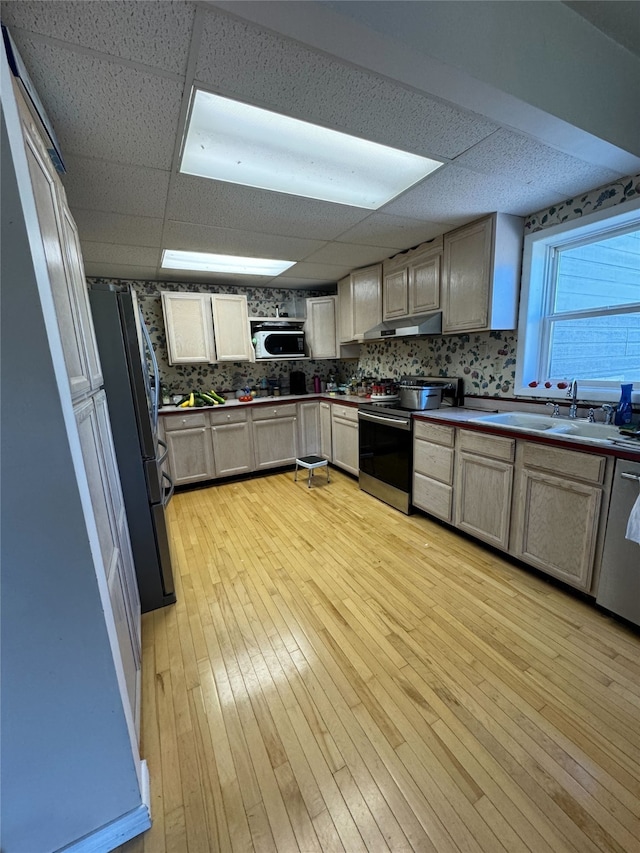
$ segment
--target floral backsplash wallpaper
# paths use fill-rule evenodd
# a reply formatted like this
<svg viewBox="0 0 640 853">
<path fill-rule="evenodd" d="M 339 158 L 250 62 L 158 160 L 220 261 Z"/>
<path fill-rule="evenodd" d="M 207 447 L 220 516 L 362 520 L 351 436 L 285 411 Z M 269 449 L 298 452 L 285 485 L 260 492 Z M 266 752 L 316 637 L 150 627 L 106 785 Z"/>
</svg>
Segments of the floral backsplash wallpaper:
<svg viewBox="0 0 640 853">
<path fill-rule="evenodd" d="M 332 375 L 347 383 L 351 377 L 396 378 L 406 375 L 421 375 L 463 377 L 466 395 L 506 397 L 514 396 L 517 332 L 502 331 L 408 339 L 362 344 L 358 360 L 328 361 L 329 360 L 170 366 L 168 362 L 160 290 L 244 294 L 248 297 L 250 316 L 276 316 L 276 308 L 292 317 L 305 315 L 304 298 L 322 295 L 326 292 L 302 292 L 285 289 L 211 285 L 196 283 L 141 281 L 126 281 L 138 294 L 158 358 L 162 382 L 175 394 L 206 388 L 229 392 L 245 386 L 258 387 L 263 378 L 279 384 L 283 394 L 288 389 L 290 371 L 305 372 L 307 390 L 313 390 L 312 377 L 316 374 L 326 380 Z M 524 225 L 526 234 L 640 197 L 640 175 L 624 178 L 526 217 Z"/>
</svg>

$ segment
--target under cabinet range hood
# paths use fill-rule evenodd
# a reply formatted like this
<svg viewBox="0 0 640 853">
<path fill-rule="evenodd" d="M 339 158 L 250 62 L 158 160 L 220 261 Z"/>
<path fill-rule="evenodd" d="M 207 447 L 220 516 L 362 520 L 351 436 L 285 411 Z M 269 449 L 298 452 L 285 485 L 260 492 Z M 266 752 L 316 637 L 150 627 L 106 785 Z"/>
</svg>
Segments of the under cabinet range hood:
<svg viewBox="0 0 640 853">
<path fill-rule="evenodd" d="M 417 336 L 438 335 L 442 333 L 442 312 L 438 311 L 432 313 L 386 321 L 381 323 L 365 332 L 363 336 L 363 341 L 374 341 L 395 338 Z"/>
</svg>

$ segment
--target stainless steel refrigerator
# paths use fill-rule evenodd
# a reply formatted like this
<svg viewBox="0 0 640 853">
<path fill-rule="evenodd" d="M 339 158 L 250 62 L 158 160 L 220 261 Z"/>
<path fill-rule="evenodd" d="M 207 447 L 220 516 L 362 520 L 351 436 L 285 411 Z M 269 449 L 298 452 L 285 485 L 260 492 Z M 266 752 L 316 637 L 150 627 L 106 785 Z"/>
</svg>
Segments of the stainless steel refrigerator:
<svg viewBox="0 0 640 853">
<path fill-rule="evenodd" d="M 176 599 L 165 515 L 165 511 L 173 494 L 173 484 L 168 473 L 162 469 L 167 447 L 157 436 L 160 381 L 157 363 L 149 335 L 135 293 L 123 285 L 95 283 L 88 290 L 103 374 L 112 430 L 125 504 L 142 611 L 146 612 L 174 603 Z"/>
</svg>

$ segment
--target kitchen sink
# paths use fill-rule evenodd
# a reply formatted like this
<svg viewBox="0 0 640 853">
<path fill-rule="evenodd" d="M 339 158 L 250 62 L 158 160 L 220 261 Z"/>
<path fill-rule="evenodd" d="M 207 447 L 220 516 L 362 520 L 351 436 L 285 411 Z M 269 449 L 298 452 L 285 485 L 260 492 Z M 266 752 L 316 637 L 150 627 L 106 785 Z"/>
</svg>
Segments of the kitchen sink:
<svg viewBox="0 0 640 853">
<path fill-rule="evenodd" d="M 529 431 L 545 431 L 558 425 L 558 420 L 546 415 L 541 415 L 523 412 L 505 412 L 503 413 L 485 415 L 470 419 L 470 422 L 493 424 L 504 427 Z"/>
<path fill-rule="evenodd" d="M 506 412 L 495 414 L 490 414 L 472 418 L 470 422 L 497 426 L 527 432 L 541 432 L 550 437 L 554 436 L 594 443 L 608 443 L 621 436 L 617 426 L 590 422 L 585 419 L 574 419 L 560 418 L 524 412 Z"/>
</svg>

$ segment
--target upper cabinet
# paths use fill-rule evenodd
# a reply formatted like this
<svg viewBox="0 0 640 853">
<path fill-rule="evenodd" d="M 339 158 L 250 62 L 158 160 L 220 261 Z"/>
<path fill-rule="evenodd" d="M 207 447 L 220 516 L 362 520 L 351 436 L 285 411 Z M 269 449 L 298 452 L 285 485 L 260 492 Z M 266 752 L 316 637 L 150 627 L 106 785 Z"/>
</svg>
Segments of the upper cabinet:
<svg viewBox="0 0 640 853">
<path fill-rule="evenodd" d="M 338 299 L 340 343 L 346 343 L 362 340 L 364 333 L 382 321 L 382 264 L 376 264 L 353 272 L 338 283 Z"/>
<path fill-rule="evenodd" d="M 523 236 L 523 221 L 520 217 L 495 213 L 444 235 L 442 294 L 443 333 L 458 333 L 499 329 L 515 329 L 517 325 L 518 290 L 521 267 Z"/>
<path fill-rule="evenodd" d="M 212 363 L 216 361 L 250 361 L 254 358 L 250 338 L 247 299 L 243 296 L 225 294 L 212 296 L 206 293 L 161 292 L 169 362 L 171 364 L 202 363 Z"/>
<path fill-rule="evenodd" d="M 322 297 L 310 298 L 306 299 L 306 313 L 305 334 L 309 357 L 313 359 L 334 358 L 339 357 L 338 348 L 336 314 L 336 296 L 329 295 Z"/>
<path fill-rule="evenodd" d="M 215 361 L 211 307 L 211 296 L 207 293 L 185 293 L 161 292 L 169 364 L 202 363 L 210 363 Z"/>
<path fill-rule="evenodd" d="M 21 119 L 27 159 L 43 246 L 71 393 L 74 400 L 98 388 L 102 381 L 99 357 L 97 351 L 76 227 L 68 211 L 64 191 L 52 165 L 35 120 L 31 115 L 20 93 L 16 89 L 16 97 Z"/>
<path fill-rule="evenodd" d="M 211 297 L 216 361 L 252 361 L 254 357 L 254 351 L 251 342 L 247 297 L 243 295 L 216 294 Z"/>
<path fill-rule="evenodd" d="M 383 320 L 389 320 L 431 312 L 440 309 L 440 286 L 443 243 L 443 238 L 439 237 L 434 240 L 419 246 L 414 249 L 396 256 L 383 263 Z"/>
</svg>

